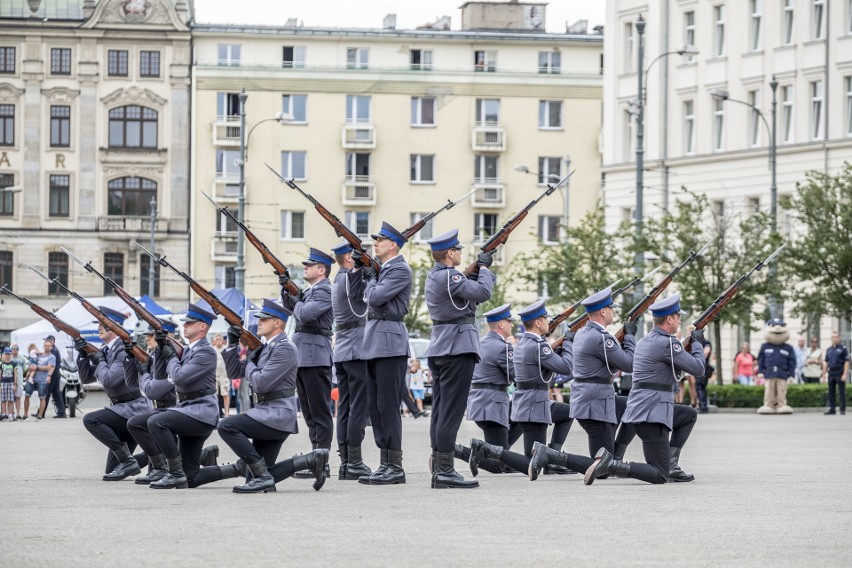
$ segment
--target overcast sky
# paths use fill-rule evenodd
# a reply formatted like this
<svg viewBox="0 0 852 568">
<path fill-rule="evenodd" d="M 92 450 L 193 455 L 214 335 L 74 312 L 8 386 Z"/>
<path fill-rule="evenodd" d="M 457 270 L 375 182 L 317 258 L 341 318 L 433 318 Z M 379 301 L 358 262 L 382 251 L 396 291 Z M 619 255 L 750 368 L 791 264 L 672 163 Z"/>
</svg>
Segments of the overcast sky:
<svg viewBox="0 0 852 568">
<path fill-rule="evenodd" d="M 392 13 L 397 14 L 397 29 L 412 29 L 420 25 L 433 22 L 442 15 L 449 15 L 452 19 L 452 29 L 460 29 L 462 0 L 427 0 L 418 2 L 379 0 L 236 0 L 232 2 L 220 0 L 195 0 L 196 22 L 205 23 L 283 25 L 288 18 L 296 18 L 307 27 L 337 27 L 380 28 L 385 15 Z M 589 21 L 589 31 L 596 25 L 603 25 L 606 1 L 602 0 L 552 0 L 546 6 L 546 32 L 564 33 L 566 21 L 570 24 L 585 18 Z"/>
</svg>

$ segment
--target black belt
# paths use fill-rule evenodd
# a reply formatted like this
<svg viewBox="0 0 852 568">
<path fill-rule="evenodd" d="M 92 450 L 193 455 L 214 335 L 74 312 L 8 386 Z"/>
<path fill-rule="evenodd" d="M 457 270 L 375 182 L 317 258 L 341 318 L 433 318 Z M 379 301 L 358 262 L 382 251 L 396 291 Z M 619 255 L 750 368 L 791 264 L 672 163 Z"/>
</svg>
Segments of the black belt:
<svg viewBox="0 0 852 568">
<path fill-rule="evenodd" d="M 545 383 L 539 380 L 529 381 L 517 382 L 516 385 L 517 390 L 536 390 L 547 391 L 550 387 L 549 383 Z"/>
<path fill-rule="evenodd" d="M 673 385 L 664 385 L 656 383 L 636 382 L 634 381 L 632 384 L 632 390 L 652 390 L 662 392 L 667 392 L 669 393 L 673 392 Z"/>
<path fill-rule="evenodd" d="M 340 324 L 335 326 L 336 331 L 343 331 L 357 328 L 366 326 L 366 320 L 360 319 L 356 322 L 353 322 Z"/>
<path fill-rule="evenodd" d="M 284 390 L 274 391 L 266 393 L 256 393 L 255 395 L 257 403 L 265 402 L 273 400 L 287 398 L 292 397 L 296 395 L 295 389 L 286 389 Z"/>
<path fill-rule="evenodd" d="M 296 324 L 295 328 L 295 332 L 305 333 L 310 334 L 317 335 L 321 335 L 327 337 L 332 337 L 333 333 L 330 329 L 326 329 L 312 326 L 304 326 L 300 324 Z"/>
<path fill-rule="evenodd" d="M 610 378 L 591 377 L 585 378 L 578 378 L 576 377 L 573 379 L 575 383 L 588 383 L 595 384 L 612 385 L 612 379 Z"/>
<path fill-rule="evenodd" d="M 484 383 L 472 383 L 471 386 L 471 390 L 488 390 L 502 392 L 507 392 L 507 385 L 500 385 Z"/>
<path fill-rule="evenodd" d="M 152 400 L 155 409 L 160 409 L 172 407 L 176 405 L 176 399 L 162 399 L 160 400 Z"/>
<path fill-rule="evenodd" d="M 450 320 L 432 320 L 433 325 L 450 325 L 471 324 L 475 323 L 475 317 L 463 317 Z"/>
<path fill-rule="evenodd" d="M 367 317 L 368 320 L 379 320 L 386 321 L 403 322 L 404 320 L 402 316 L 387 314 L 381 312 L 373 311 L 369 311 Z"/>
<path fill-rule="evenodd" d="M 182 402 L 196 399 L 201 398 L 205 396 L 211 395 L 217 393 L 215 388 L 200 389 L 202 390 L 183 393 L 179 392 L 177 394 L 178 401 Z"/>
<path fill-rule="evenodd" d="M 123 394 L 116 397 L 109 397 L 111 404 L 113 405 L 134 400 L 142 396 L 142 391 L 136 390 L 128 393 Z"/>
</svg>

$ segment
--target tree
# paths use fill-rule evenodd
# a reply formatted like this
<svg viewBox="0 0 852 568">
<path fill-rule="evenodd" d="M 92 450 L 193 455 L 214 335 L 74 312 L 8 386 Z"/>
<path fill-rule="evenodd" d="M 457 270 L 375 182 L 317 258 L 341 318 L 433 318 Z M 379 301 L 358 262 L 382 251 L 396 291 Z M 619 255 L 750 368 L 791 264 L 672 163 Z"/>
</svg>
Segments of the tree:
<svg viewBox="0 0 852 568">
<path fill-rule="evenodd" d="M 412 271 L 413 277 L 408 311 L 404 318 L 404 323 L 409 333 L 420 333 L 428 336 L 431 332 L 431 321 L 428 316 L 428 311 L 425 300 L 425 283 L 429 272 L 433 265 L 429 252 L 428 247 L 424 248 L 413 245 L 407 255 L 407 260 Z"/>
</svg>

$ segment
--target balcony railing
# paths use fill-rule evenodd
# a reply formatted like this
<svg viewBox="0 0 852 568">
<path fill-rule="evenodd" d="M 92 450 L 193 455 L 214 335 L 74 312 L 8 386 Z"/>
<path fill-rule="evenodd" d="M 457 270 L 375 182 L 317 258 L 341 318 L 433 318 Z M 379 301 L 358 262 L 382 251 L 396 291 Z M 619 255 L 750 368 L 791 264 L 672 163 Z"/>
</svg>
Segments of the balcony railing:
<svg viewBox="0 0 852 568">
<path fill-rule="evenodd" d="M 473 186 L 476 190 L 471 196 L 471 202 L 473 207 L 484 208 L 501 208 L 505 207 L 505 187 L 499 180 L 491 179 L 485 179 L 483 180 L 475 180 Z"/>
<path fill-rule="evenodd" d="M 237 203 L 239 195 L 239 178 L 237 174 L 223 174 L 217 173 L 213 181 L 212 194 L 215 200 L 221 203 Z"/>
<path fill-rule="evenodd" d="M 222 146 L 239 147 L 240 143 L 240 121 L 239 117 L 231 116 L 225 117 L 218 117 L 214 123 L 213 130 L 213 146 Z"/>
<path fill-rule="evenodd" d="M 472 134 L 472 150 L 479 152 L 501 152 L 506 150 L 506 134 L 505 129 L 498 124 L 475 125 Z"/>
<path fill-rule="evenodd" d="M 225 261 L 235 261 L 237 256 L 237 233 L 231 232 L 215 233 L 212 239 L 211 250 L 211 260 L 216 262 Z"/>
<path fill-rule="evenodd" d="M 352 176 L 344 180 L 342 192 L 342 204 L 347 205 L 364 206 L 376 204 L 376 190 L 370 176 Z"/>
<path fill-rule="evenodd" d="M 376 148 L 376 137 L 375 128 L 372 124 L 358 123 L 344 125 L 342 133 L 342 147 L 348 149 L 371 149 Z"/>
<path fill-rule="evenodd" d="M 98 230 L 102 232 L 143 233 L 150 233 L 151 227 L 151 220 L 149 216 L 128 216 L 111 215 L 98 217 Z M 156 222 L 155 232 L 167 232 L 169 223 L 167 218 L 158 218 Z"/>
</svg>

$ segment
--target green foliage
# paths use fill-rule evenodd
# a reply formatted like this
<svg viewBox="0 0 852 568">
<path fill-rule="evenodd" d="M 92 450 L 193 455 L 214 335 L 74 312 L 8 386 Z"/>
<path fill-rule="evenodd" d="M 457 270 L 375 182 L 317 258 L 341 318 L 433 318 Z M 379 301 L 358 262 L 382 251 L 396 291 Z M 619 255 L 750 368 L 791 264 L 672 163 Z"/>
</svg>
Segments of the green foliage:
<svg viewBox="0 0 852 568">
<path fill-rule="evenodd" d="M 431 325 L 425 300 L 425 283 L 427 275 L 434 264 L 429 253 L 428 247 L 418 246 L 412 244 L 411 248 L 405 255 L 413 274 L 413 279 L 408 312 L 404 318 L 404 322 L 409 333 L 419 333 L 427 338 L 431 332 Z"/>
</svg>

